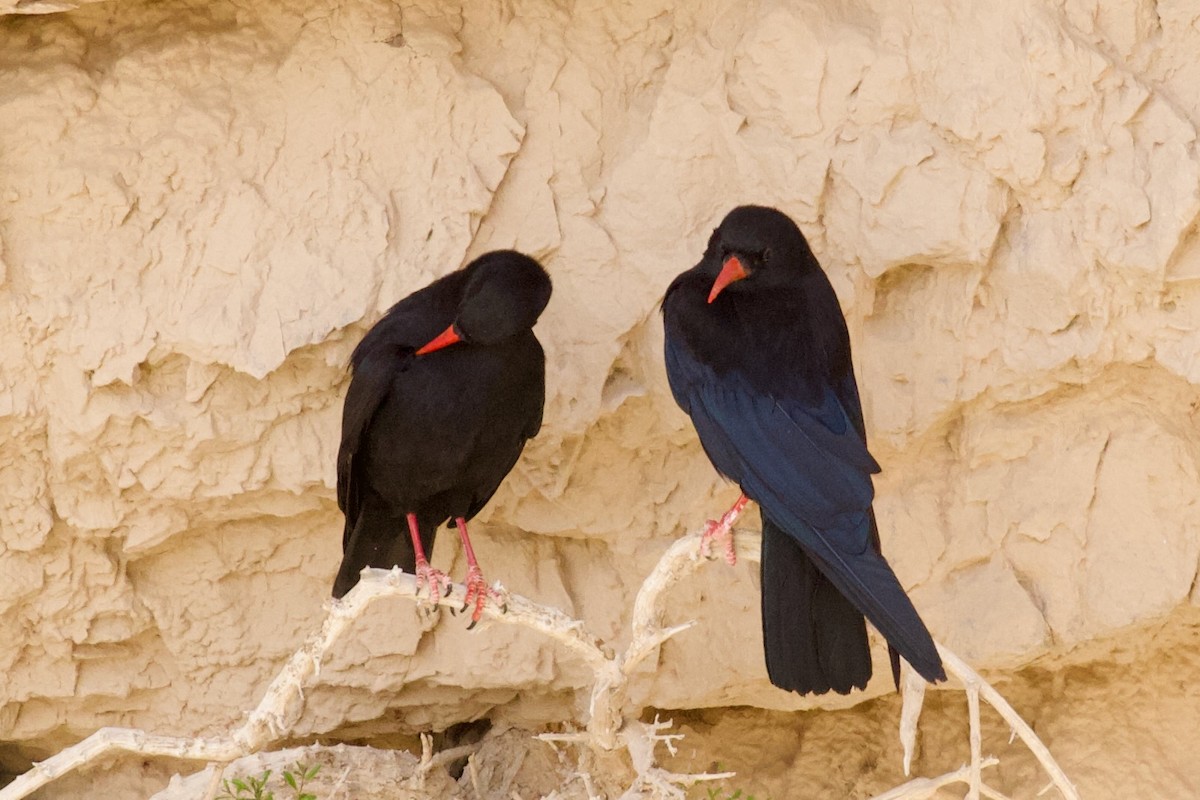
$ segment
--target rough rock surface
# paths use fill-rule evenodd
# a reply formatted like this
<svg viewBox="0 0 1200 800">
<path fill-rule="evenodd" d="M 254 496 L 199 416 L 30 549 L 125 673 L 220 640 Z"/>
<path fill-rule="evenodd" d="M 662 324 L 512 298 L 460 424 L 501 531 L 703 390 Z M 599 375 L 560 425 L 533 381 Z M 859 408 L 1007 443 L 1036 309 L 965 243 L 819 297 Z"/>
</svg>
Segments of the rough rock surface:
<svg viewBox="0 0 1200 800">
<path fill-rule="evenodd" d="M 476 526 L 482 564 L 513 591 L 559 606 L 619 645 L 636 588 L 673 537 L 721 511 L 736 492 L 716 479 L 665 386 L 657 303 L 671 276 L 695 262 L 711 227 L 737 202 L 773 203 L 800 221 L 841 296 L 854 337 L 873 450 L 885 469 L 876 486 L 885 548 L 937 637 L 993 675 L 1055 658 L 1107 660 L 1126 633 L 1199 601 L 1200 515 L 1200 153 L 1200 27 L 1190 2 L 741 2 L 651 3 L 237 2 L 113 0 L 62 13 L 0 16 L 0 641 L 0 769 L 15 770 L 106 723 L 198 734 L 234 723 L 319 618 L 339 558 L 340 524 L 332 486 L 345 361 L 362 332 L 396 299 L 488 248 L 519 247 L 544 259 L 556 290 L 539 330 L 549 357 L 546 426 Z M 379 605 L 312 690 L 300 732 L 362 736 L 436 728 L 486 713 L 521 725 L 578 717 L 585 676 L 569 657 L 531 635 L 498 628 L 467 634 L 453 617 L 433 625 L 397 605 Z M 756 579 L 746 565 L 677 590 L 674 615 L 704 623 L 665 646 L 633 697 L 657 708 L 812 707 L 769 687 L 760 659 Z M 17 0 L 0 13 L 53 11 L 75 5 Z M 434 562 L 463 571 L 452 537 L 443 537 Z M 867 694 L 823 703 L 846 706 L 889 689 L 881 675 Z"/>
</svg>

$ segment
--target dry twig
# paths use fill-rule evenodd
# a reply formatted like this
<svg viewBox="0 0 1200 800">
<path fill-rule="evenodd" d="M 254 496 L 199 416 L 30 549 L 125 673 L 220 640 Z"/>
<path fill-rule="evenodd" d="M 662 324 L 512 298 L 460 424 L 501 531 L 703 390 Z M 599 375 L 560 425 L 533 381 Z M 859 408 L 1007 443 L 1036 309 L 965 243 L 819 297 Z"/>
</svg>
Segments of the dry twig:
<svg viewBox="0 0 1200 800">
<path fill-rule="evenodd" d="M 491 604 L 484 607 L 484 619 L 534 630 L 558 642 L 586 663 L 595 675 L 585 732 L 541 735 L 544 740 L 576 743 L 608 750 L 623 746 L 629 754 L 638 777 L 624 797 L 683 797 L 682 788 L 698 782 L 732 777 L 732 773 L 676 774 L 657 767 L 655 751 L 660 743 L 673 750 L 673 735 L 662 733 L 671 723 L 643 724 L 635 720 L 641 709 L 628 709 L 628 685 L 633 674 L 666 640 L 692 626 L 692 622 L 664 629 L 661 624 L 660 600 L 665 592 L 707 563 L 699 557 L 699 533 L 682 538 L 669 547 L 638 592 L 633 611 L 631 642 L 622 655 L 610 658 L 597 638 L 586 632 L 582 623 L 557 610 L 508 593 L 506 613 Z M 286 735 L 304 710 L 303 686 L 318 676 L 321 660 L 343 633 L 377 598 L 402 597 L 417 601 L 415 577 L 401 572 L 367 569 L 356 587 L 343 600 L 330 603 L 323 625 L 285 664 L 247 719 L 224 736 L 207 738 L 156 736 L 134 729 L 104 728 L 36 766 L 0 791 L 0 800 L 20 800 L 65 773 L 117 751 L 226 764 Z M 938 778 L 913 780 L 880 796 L 875 800 L 927 797 L 940 786 L 965 781 L 970 787 L 969 797 L 1003 797 L 982 782 L 981 770 L 997 762 L 982 757 L 978 707 L 980 696 L 996 709 L 1033 752 L 1065 799 L 1078 800 L 1076 791 L 1044 745 L 997 692 L 957 656 L 938 645 L 948 672 L 961 680 L 968 694 L 971 725 L 970 739 L 971 761 L 966 767 Z M 905 704 L 901 716 L 901 739 L 904 745 L 906 774 L 910 764 L 925 686 L 919 679 L 909 676 L 905 683 Z M 735 544 L 740 557 L 753 561 L 760 559 L 760 538 L 757 533 L 736 533 Z M 467 753 L 467 747 L 435 756 L 426 746 L 416 778 L 419 782 L 432 767 Z M 457 583 L 436 605 L 455 607 L 462 606 L 466 589 Z"/>
<path fill-rule="evenodd" d="M 982 769 L 995 763 L 994 759 L 984 759 L 982 755 L 982 736 L 979 701 L 981 697 L 996 710 L 1028 747 L 1065 800 L 1079 800 L 1078 792 L 1042 741 L 1004 698 L 973 669 L 955 654 L 942 645 L 936 644 L 948 674 L 962 683 L 968 698 L 970 762 L 962 769 L 950 774 L 949 783 L 964 782 L 968 784 L 968 800 L 976 800 L 982 796 L 1003 800 L 1003 795 L 982 782 Z M 907 775 L 915 739 L 915 731 L 924 697 L 924 682 L 907 676 L 904 686 L 904 705 L 901 717 L 901 739 L 905 752 L 905 770 Z M 899 787 L 873 799 L 892 798 L 916 798 L 929 796 L 918 785 L 913 794 L 893 794 L 904 787 Z M 919 784 L 919 780 L 903 786 Z"/>
</svg>

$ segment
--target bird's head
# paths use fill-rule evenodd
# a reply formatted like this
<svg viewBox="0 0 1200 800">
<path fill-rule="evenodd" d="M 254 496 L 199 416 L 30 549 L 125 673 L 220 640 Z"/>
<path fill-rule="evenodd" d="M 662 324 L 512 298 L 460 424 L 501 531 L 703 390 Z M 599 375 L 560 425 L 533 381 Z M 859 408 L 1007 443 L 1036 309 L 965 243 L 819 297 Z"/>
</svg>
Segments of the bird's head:
<svg viewBox="0 0 1200 800">
<path fill-rule="evenodd" d="M 704 257 L 704 263 L 714 279 L 708 299 L 710 305 L 727 288 L 755 287 L 761 289 L 789 284 L 803 271 L 819 267 L 801 231 L 789 217 L 774 208 L 759 206 L 740 206 L 729 212 L 711 235 Z"/>
<path fill-rule="evenodd" d="M 424 355 L 459 342 L 488 345 L 498 343 L 523 331 L 531 329 L 548 303 L 552 289 L 549 276 L 537 261 L 516 251 L 504 250 L 489 252 L 472 261 L 465 269 L 467 277 L 463 294 L 459 302 L 454 322 L 438 336 L 416 351 L 417 355 Z"/>
</svg>

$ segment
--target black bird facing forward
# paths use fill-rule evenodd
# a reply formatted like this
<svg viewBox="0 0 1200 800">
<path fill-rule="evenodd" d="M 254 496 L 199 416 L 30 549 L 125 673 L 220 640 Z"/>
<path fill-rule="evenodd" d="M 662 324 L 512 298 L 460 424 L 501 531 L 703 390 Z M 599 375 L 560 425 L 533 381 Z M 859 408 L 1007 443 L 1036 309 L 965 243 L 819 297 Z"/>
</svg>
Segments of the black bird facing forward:
<svg viewBox="0 0 1200 800">
<path fill-rule="evenodd" d="M 356 584 L 363 567 L 400 568 L 415 575 L 436 600 L 450 579 L 430 567 L 426 554 L 431 553 L 437 528 L 451 518 L 458 527 L 468 565 L 467 603 L 475 602 L 473 625 L 490 595 L 471 546 L 465 524 L 487 503 L 541 425 L 545 393 L 545 358 L 532 329 L 551 296 L 551 279 L 535 260 L 515 251 L 490 252 L 398 302 L 365 336 L 351 356 L 352 378 L 345 400 L 338 463 L 338 503 L 345 516 L 342 562 L 333 587 L 333 597 L 340 598 Z"/>
<path fill-rule="evenodd" d="M 887 640 L 897 686 L 900 654 L 928 681 L 946 677 L 932 638 L 881 553 L 873 506 L 872 474 L 880 469 L 868 450 L 845 320 L 831 285 L 797 226 L 785 214 L 768 207 L 744 206 L 732 210 L 712 234 L 700 264 L 676 277 L 664 297 L 665 357 L 670 386 L 677 403 L 691 417 L 705 452 L 719 472 L 739 484 L 744 494 L 719 523 L 708 523 L 703 550 L 715 539 L 725 539 L 728 560 L 734 561 L 730 527 L 749 497 L 760 505 L 763 533 L 761 567 L 763 636 L 767 671 L 774 686 L 804 694 L 865 688 L 872 671 L 864 614 Z"/>
</svg>

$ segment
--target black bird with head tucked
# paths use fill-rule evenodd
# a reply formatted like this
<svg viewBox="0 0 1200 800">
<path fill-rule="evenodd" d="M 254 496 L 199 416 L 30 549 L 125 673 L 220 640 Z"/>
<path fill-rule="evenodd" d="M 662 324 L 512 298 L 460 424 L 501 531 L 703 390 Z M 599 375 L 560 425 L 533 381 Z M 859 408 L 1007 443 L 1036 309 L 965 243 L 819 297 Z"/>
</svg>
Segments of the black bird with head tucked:
<svg viewBox="0 0 1200 800">
<path fill-rule="evenodd" d="M 868 450 L 846 323 L 831 285 L 797 226 L 785 214 L 768 207 L 744 206 L 732 210 L 713 233 L 700 264 L 676 277 L 663 299 L 666 367 L 673 396 L 693 421 L 704 450 L 719 472 L 740 485 L 744 495 L 719 524 L 710 522 L 704 542 L 726 537 L 727 559 L 734 561 L 730 525 L 749 497 L 760 505 L 763 532 L 761 570 L 763 636 L 767 672 L 773 685 L 802 694 L 865 688 L 872 671 L 864 614 L 888 641 L 894 680 L 899 681 L 898 651 L 927 681 L 945 679 L 940 657 L 926 628 L 882 554 L 872 506 L 872 475 L 880 469 Z"/>
<path fill-rule="evenodd" d="M 474 600 L 473 620 L 477 622 L 490 592 L 482 578 L 465 525 L 487 503 L 541 425 L 545 392 L 545 358 L 532 329 L 551 296 L 551 280 L 537 261 L 513 250 L 488 253 L 398 302 L 365 336 L 351 356 L 352 380 L 345 399 L 338 462 L 338 503 L 345 516 L 342 562 L 332 592 L 339 599 L 357 583 L 362 567 L 400 567 L 427 584 L 435 599 L 449 579 L 427 564 L 438 526 L 452 518 L 457 525 L 468 563 L 467 604 Z"/>
</svg>

